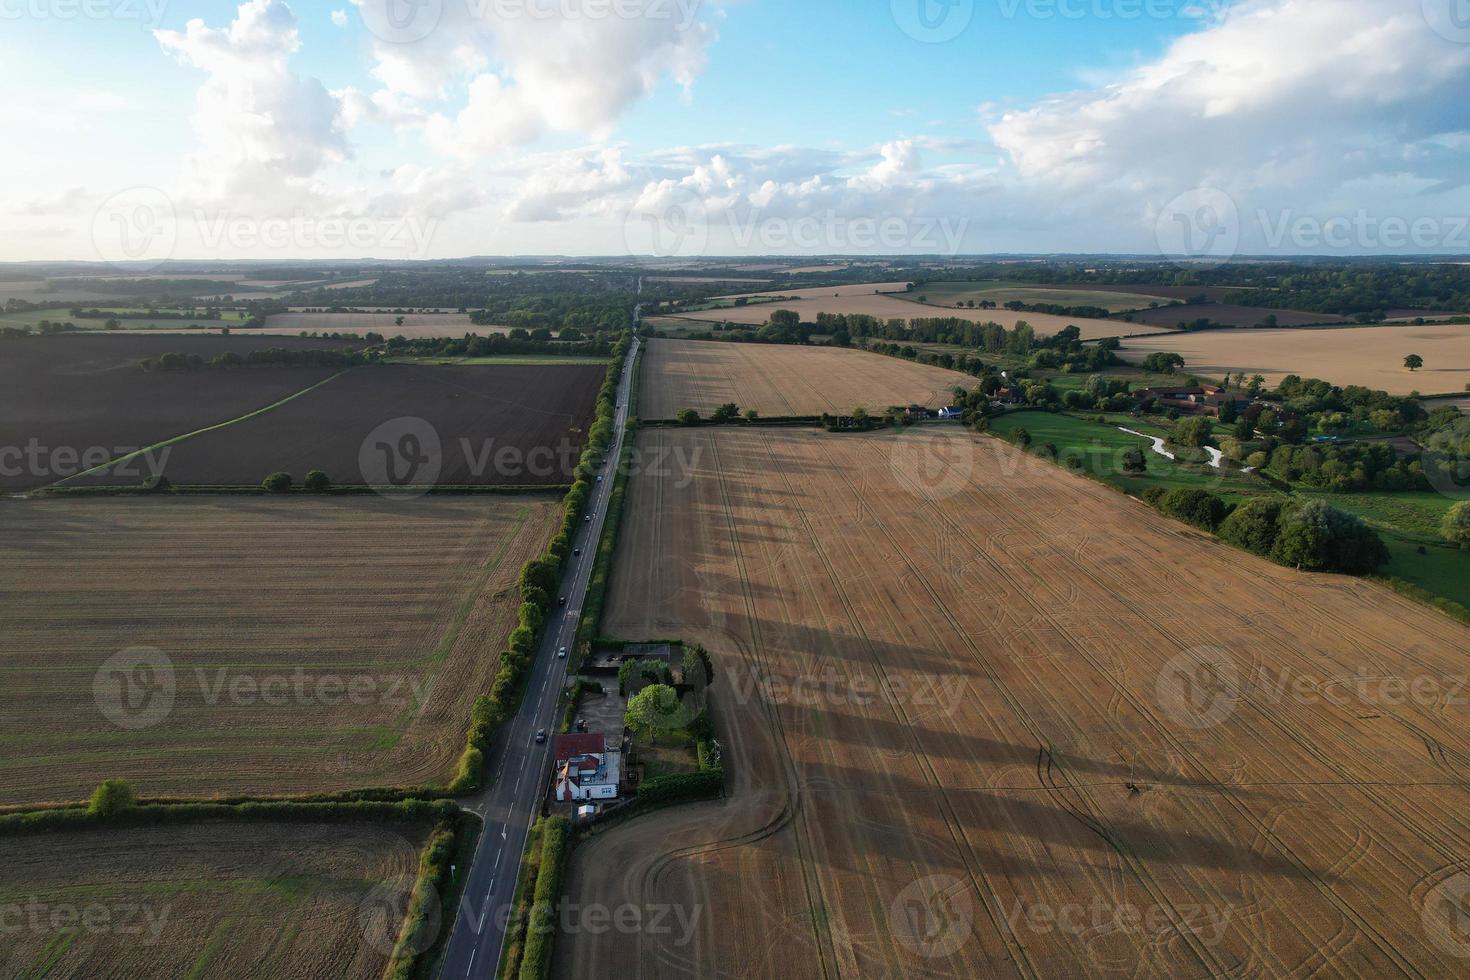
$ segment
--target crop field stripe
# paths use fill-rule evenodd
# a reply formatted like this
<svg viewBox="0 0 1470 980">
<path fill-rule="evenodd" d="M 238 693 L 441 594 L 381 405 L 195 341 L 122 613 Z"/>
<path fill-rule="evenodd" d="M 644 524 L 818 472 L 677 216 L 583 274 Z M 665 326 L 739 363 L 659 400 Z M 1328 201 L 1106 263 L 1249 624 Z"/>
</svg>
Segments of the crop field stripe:
<svg viewBox="0 0 1470 980">
<path fill-rule="evenodd" d="M 1317 886 L 1318 890 L 1331 902 L 1409 976 L 1421 976 L 1377 930 L 1370 925 L 1351 904 L 1345 901 L 1302 859 L 1227 788 L 1222 786 L 1221 798 L 1250 823 Z M 1114 678 L 1112 672 L 1097 662 L 1071 632 L 1058 623 L 1033 594 L 1023 591 L 1024 599 L 1042 621 L 1048 623 L 1064 641 L 1102 677 L 1107 679 L 1116 694 L 1142 715 L 1150 720 L 1160 734 L 1189 766 L 1203 777 L 1208 777 L 1209 771 L 1155 714 L 1153 710 Z M 1279 720 L 1270 711 L 1260 711 L 1261 718 L 1279 730 L 1281 734 L 1334 769 L 1337 765 L 1279 724 Z M 941 507 L 932 512 L 959 537 L 976 544 L 959 524 L 951 520 Z M 1156 887 L 1151 876 L 1135 861 L 1134 856 L 1119 849 L 1119 853 L 1126 858 L 1153 893 Z M 1204 946 L 1195 950 L 1203 958 L 1213 963 L 1217 975 L 1224 973 L 1224 968 Z M 1455 856 L 1406 825 L 1408 832 L 1435 847 L 1450 861 L 1457 860 Z M 1005 572 L 988 552 L 977 545 L 977 553 L 992 566 L 998 576 Z M 955 623 L 957 634 L 963 636 L 977 662 L 983 661 L 973 643 Z M 1175 905 L 1161 894 L 1155 897 L 1174 916 L 1179 915 Z M 1074 563 L 1068 573 L 1083 578 L 1091 578 L 1086 569 Z M 1180 934 L 1189 938 L 1193 949 L 1200 939 L 1191 929 L 1181 928 Z M 1092 578 L 1092 584 L 1099 594 L 1113 594 L 1104 584 Z M 951 614 L 934 596 L 936 608 L 948 619 Z M 1176 638 L 1160 630 L 1163 639 L 1178 644 Z M 1386 816 L 1404 826 L 1392 813 Z M 1016 708 L 1025 719 L 1024 710 L 1017 703 Z M 1084 795 L 1081 784 L 1077 784 L 1078 795 Z M 1145 622 L 1152 623 L 1151 617 L 1143 617 Z M 1013 697 L 1001 687 L 1009 700 Z M 1346 785 L 1357 785 L 1350 779 Z M 923 588 L 930 591 L 926 580 Z"/>
<path fill-rule="evenodd" d="M 894 696 L 889 674 L 870 635 L 863 626 L 844 585 L 844 581 L 829 557 L 821 535 L 812 526 L 806 513 L 798 508 L 798 519 L 833 586 L 848 626 L 867 652 L 876 674 L 884 680 L 885 699 L 904 733 L 914 760 L 920 766 L 943 806 L 943 819 L 957 852 L 964 856 L 967 874 L 994 928 L 1014 957 L 1018 970 L 1023 976 L 1036 977 L 1041 976 L 1007 922 L 1003 909 L 994 907 L 998 893 L 985 873 L 982 862 L 965 835 L 958 811 L 944 783 L 915 733 L 914 723 L 901 703 Z M 795 489 L 788 474 L 777 464 L 771 470 L 781 474 L 787 491 L 794 494 Z M 778 458 L 767 436 L 761 442 L 773 465 Z M 896 544 L 878 516 L 873 514 L 875 524 L 896 549 Z M 889 965 L 902 973 L 903 966 L 891 958 L 894 949 L 888 947 Z M 865 512 L 868 508 L 860 492 L 855 501 Z M 944 612 L 944 605 L 931 593 L 934 607 Z M 919 580 L 924 581 L 922 573 L 910 565 L 910 570 Z M 860 967 L 856 962 L 849 964 L 849 970 L 855 972 Z M 889 612 L 890 626 L 899 634 Z"/>
<path fill-rule="evenodd" d="M 58 488 L 71 480 L 94 475 L 194 437 L 217 431 L 264 414 L 287 404 L 334 381 L 355 369 L 349 368 L 326 379 L 294 393 L 273 403 L 241 416 L 165 440 L 124 455 L 93 468 L 70 476 L 49 486 Z"/>
<path fill-rule="evenodd" d="M 781 755 L 787 794 L 784 820 L 773 822 L 766 830 L 772 835 L 788 823 L 793 827 L 801 874 L 811 916 L 811 924 L 823 977 L 833 976 L 830 962 L 836 958 L 829 929 L 823 929 L 821 887 L 811 861 L 807 860 L 808 853 L 815 853 L 809 841 L 804 842 L 801 815 L 800 773 L 787 745 L 784 724 L 774 705 L 765 704 L 765 712 L 778 736 L 773 740 Z M 751 580 L 745 569 L 746 561 L 740 545 L 739 534 L 734 522 L 735 511 L 729 499 L 725 468 L 714 439 L 708 441 L 714 461 L 714 473 L 725 509 L 726 523 L 741 585 L 741 592 L 748 616 L 755 618 L 756 605 L 750 590 Z M 752 630 L 750 641 L 753 655 L 770 677 L 772 665 L 760 637 Z"/>
</svg>

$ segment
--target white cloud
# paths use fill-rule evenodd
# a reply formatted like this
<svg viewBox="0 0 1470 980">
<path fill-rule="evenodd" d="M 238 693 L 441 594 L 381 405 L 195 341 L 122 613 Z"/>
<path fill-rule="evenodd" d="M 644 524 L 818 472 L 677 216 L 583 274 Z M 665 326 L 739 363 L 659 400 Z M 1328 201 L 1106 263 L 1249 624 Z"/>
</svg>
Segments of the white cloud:
<svg viewBox="0 0 1470 980">
<path fill-rule="evenodd" d="M 189 191 L 204 198 L 251 205 L 260 200 L 280 201 L 285 192 L 310 193 L 310 180 L 324 168 L 351 156 L 339 101 L 318 80 L 295 74 L 289 63 L 301 46 L 295 14 L 281 0 L 250 0 L 240 5 L 229 28 L 216 29 L 195 18 L 181 31 L 154 31 L 159 44 L 182 62 L 208 73 L 197 95 L 197 109 L 193 122 L 203 148 L 189 160 L 194 181 Z"/>
<path fill-rule="evenodd" d="M 339 28 L 344 28 L 348 26 L 349 19 L 346 11 L 342 9 L 336 9 L 331 12 L 330 16 L 332 24 Z"/>
<path fill-rule="evenodd" d="M 432 31 L 410 44 L 378 39 L 374 75 L 389 94 L 430 107 L 427 136 L 438 151 L 467 158 L 486 156 L 535 141 L 549 134 L 581 134 L 605 141 L 621 114 L 668 78 L 688 92 L 705 65 L 707 50 L 716 38 L 714 27 L 700 13 L 713 5 L 690 0 L 630 2 L 621 6 L 551 4 L 544 0 L 521 0 L 515 3 L 471 0 L 444 4 Z M 386 23 L 386 6 L 396 0 L 353 0 L 368 24 Z M 595 15 L 593 10 L 628 10 L 629 16 Z"/>
<path fill-rule="evenodd" d="M 1466 116 L 1454 109 L 1470 80 L 1470 46 L 1450 44 L 1429 29 L 1417 3 L 1387 0 L 1243 0 L 1224 11 L 1218 22 L 1176 41 L 1161 58 L 1137 68 L 1112 85 L 1047 100 L 1029 110 L 1009 112 L 988 127 L 996 144 L 1008 153 L 1020 176 L 1079 188 L 1103 183 L 1111 187 L 1179 189 L 1212 182 L 1236 189 L 1285 184 L 1307 185 L 1416 165 L 1403 157 L 1403 147 L 1466 124 Z"/>
</svg>

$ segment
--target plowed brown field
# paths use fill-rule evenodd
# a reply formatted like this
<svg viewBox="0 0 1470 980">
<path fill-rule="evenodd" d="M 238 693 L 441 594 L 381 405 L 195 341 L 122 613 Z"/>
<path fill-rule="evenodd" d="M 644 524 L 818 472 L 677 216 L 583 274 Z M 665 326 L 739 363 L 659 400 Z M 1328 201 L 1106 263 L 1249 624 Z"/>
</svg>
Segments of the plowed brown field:
<svg viewBox="0 0 1470 980">
<path fill-rule="evenodd" d="M 561 517 L 554 498 L 487 497 L 390 500 L 367 496 L 338 499 L 177 498 L 3 501 L 0 512 L 0 803 L 81 800 L 104 778 L 128 778 L 147 796 L 282 795 L 447 781 L 463 745 L 472 701 L 491 687 L 498 655 L 515 623 L 514 583 L 523 563 L 541 552 Z"/>
<path fill-rule="evenodd" d="M 614 576 L 608 632 L 630 638 L 685 636 L 719 652 L 714 690 L 734 782 L 728 802 L 681 808 L 611 829 L 576 850 L 568 884 L 572 904 L 665 909 L 657 927 L 575 931 L 558 939 L 557 976 L 717 977 L 1460 976 L 1470 951 L 1461 908 L 1469 890 L 1470 630 L 1366 581 L 1298 574 L 1244 555 L 1099 486 L 978 436 L 935 430 L 861 436 L 727 429 L 646 431 L 641 444 L 705 460 L 697 473 L 634 479 Z"/>
<path fill-rule="evenodd" d="M 754 409 L 767 417 L 849 413 L 860 405 L 877 415 L 890 406 L 916 404 L 937 408 L 950 403 L 955 386 L 974 387 L 977 380 L 962 373 L 851 349 L 695 341 L 652 340 L 644 360 L 640 396 L 640 414 L 647 419 L 670 419 L 687 407 L 706 413 L 732 401 L 743 410 Z"/>
<path fill-rule="evenodd" d="M 89 980 L 158 977 L 376 978 L 382 975 L 389 956 L 375 910 L 401 898 L 416 873 L 423 835 L 408 827 L 219 823 L 141 829 L 48 834 L 0 839 L 0 976 Z"/>
</svg>

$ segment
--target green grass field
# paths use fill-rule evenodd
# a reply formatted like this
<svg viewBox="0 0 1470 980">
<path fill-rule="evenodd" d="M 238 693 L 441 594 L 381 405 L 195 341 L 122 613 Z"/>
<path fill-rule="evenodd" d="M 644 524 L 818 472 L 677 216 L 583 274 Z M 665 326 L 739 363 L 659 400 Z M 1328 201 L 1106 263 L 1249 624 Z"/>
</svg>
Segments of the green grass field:
<svg viewBox="0 0 1470 980">
<path fill-rule="evenodd" d="M 927 283 L 908 294 L 909 298 L 926 297 L 929 305 L 952 308 L 963 302 L 989 300 L 1003 307 L 1008 302 L 1018 301 L 1029 305 L 1046 304 L 1099 307 L 1116 313 L 1171 305 L 1172 301 L 1161 297 L 1138 294 L 1025 284 L 992 280 L 965 282 L 943 282 Z"/>
<path fill-rule="evenodd" d="M 83 305 L 84 310 L 98 309 L 117 317 L 123 330 L 186 330 L 192 325 L 211 328 L 239 326 L 248 318 L 241 311 L 223 311 L 220 319 L 207 319 L 201 314 L 198 319 L 162 319 L 146 317 L 147 310 L 119 307 L 96 307 Z M 59 307 L 20 313 L 0 313 L 0 327 L 21 328 L 34 331 L 42 320 L 57 323 L 73 322 L 80 330 L 103 330 L 107 319 L 76 318 L 71 314 L 72 307 Z M 173 310 L 161 310 L 158 312 L 176 312 Z"/>
<path fill-rule="evenodd" d="M 1030 451 L 1036 454 L 1048 442 L 1056 444 L 1063 462 L 1070 455 L 1082 459 L 1082 471 L 1134 495 L 1140 495 L 1151 486 L 1169 489 L 1207 489 L 1233 501 L 1268 492 L 1269 488 L 1256 478 L 1233 470 L 1216 470 L 1207 466 L 1172 461 L 1153 452 L 1151 440 L 1120 431 L 1120 424 L 1149 435 L 1166 436 L 1164 428 L 1124 416 L 1109 417 L 1107 425 L 1064 414 L 1022 410 L 992 421 L 992 432 L 1010 438 L 1018 428 L 1027 429 L 1033 440 Z M 1148 468 L 1145 474 L 1137 476 L 1123 472 L 1122 455 L 1132 448 L 1143 449 Z"/>
</svg>

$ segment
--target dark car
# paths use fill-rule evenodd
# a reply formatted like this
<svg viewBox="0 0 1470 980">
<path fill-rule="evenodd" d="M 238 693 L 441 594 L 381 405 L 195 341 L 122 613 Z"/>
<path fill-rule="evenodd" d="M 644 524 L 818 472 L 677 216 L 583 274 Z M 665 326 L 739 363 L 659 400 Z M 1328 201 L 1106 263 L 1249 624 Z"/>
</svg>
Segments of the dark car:
<svg viewBox="0 0 1470 980">
<path fill-rule="evenodd" d="M 564 596 L 559 599 L 559 606 L 564 608 L 567 604 L 567 598 Z"/>
</svg>

